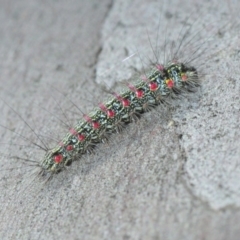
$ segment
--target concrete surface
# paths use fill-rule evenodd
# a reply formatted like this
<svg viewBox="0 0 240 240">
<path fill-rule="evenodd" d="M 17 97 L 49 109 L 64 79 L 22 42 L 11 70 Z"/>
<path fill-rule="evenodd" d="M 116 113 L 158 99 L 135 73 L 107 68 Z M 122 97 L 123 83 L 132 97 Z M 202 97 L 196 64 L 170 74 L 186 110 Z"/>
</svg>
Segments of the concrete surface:
<svg viewBox="0 0 240 240">
<path fill-rule="evenodd" d="M 78 1 L 0 0 L 0 77 L 1 115 L 0 124 L 16 131 L 19 135 L 13 133 L 5 128 L 1 128 L 0 191 L 0 239 L 193 239 L 236 240 L 240 238 L 240 137 L 239 65 L 240 57 L 238 12 L 240 5 L 237 1 L 165 1 L 131 1 L 117 0 L 113 2 L 106 0 Z M 71 105 L 70 98 L 85 112 L 89 112 L 104 96 L 98 84 L 104 84 L 109 87 L 115 86 L 116 82 L 128 78 L 132 73 L 134 68 L 141 69 L 151 54 L 150 37 L 153 47 L 158 38 L 159 46 L 163 46 L 165 39 L 177 39 L 184 23 L 196 22 L 192 32 L 211 40 L 207 52 L 195 60 L 199 71 L 204 71 L 203 86 L 199 92 L 177 101 L 170 109 L 149 112 L 136 124 L 129 126 L 123 134 L 115 137 L 109 145 L 101 145 L 95 155 L 91 155 L 75 163 L 66 171 L 58 175 L 44 187 L 39 179 L 31 180 L 32 165 L 10 157 L 21 156 L 29 159 L 40 160 L 43 155 L 41 151 L 32 147 L 31 141 L 37 141 L 36 137 L 17 114 L 19 114 L 35 129 L 36 134 L 52 144 L 67 130 L 65 124 L 75 122 L 81 117 L 81 113 Z M 188 46 L 185 50 L 186 58 L 191 57 L 192 49 Z M 140 52 L 126 61 L 121 61 L 135 52 Z M 209 22 L 213 27 L 206 33 Z M 217 36 L 212 33 L 219 29 Z M 16 114 L 7 104 L 16 110 Z M 29 137 L 29 142 L 22 136 Z"/>
</svg>

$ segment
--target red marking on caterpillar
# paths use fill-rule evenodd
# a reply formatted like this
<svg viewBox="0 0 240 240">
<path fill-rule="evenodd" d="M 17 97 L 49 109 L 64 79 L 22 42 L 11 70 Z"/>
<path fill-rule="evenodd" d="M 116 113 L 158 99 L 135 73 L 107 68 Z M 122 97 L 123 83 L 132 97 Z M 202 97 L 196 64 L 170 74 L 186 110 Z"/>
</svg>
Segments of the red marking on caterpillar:
<svg viewBox="0 0 240 240">
<path fill-rule="evenodd" d="M 171 79 L 167 79 L 169 80 L 166 80 L 167 87 L 171 89 L 172 88 L 174 87 L 174 81 Z"/>
<path fill-rule="evenodd" d="M 63 159 L 63 156 L 60 154 L 56 155 L 55 155 L 53 159 L 54 159 L 55 163 L 59 164 Z"/>
</svg>

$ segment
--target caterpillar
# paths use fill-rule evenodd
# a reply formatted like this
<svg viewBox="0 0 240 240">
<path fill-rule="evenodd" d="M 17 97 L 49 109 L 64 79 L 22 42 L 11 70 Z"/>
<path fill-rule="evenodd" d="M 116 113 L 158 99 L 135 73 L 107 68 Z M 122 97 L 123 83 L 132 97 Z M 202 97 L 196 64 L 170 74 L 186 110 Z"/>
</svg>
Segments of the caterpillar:
<svg viewBox="0 0 240 240">
<path fill-rule="evenodd" d="M 197 86 L 199 86 L 199 81 L 197 71 L 194 67 L 185 64 L 181 62 L 170 62 L 166 65 L 157 64 L 155 69 L 143 76 L 141 81 L 135 85 L 127 84 L 129 89 L 120 94 L 113 92 L 114 98 L 105 103 L 101 103 L 98 110 L 95 111 L 89 115 L 84 115 L 84 120 L 80 122 L 73 128 L 68 133 L 57 147 L 47 152 L 39 166 L 41 168 L 40 175 L 43 175 L 47 172 L 52 174 L 59 173 L 65 166 L 69 166 L 74 160 L 80 158 L 84 153 L 91 152 L 94 145 L 105 141 L 108 139 L 108 135 L 119 132 L 125 124 L 132 122 L 138 115 L 150 110 L 153 107 L 161 104 L 167 101 L 168 98 L 174 97 L 183 92 L 192 91 Z"/>
<path fill-rule="evenodd" d="M 56 147 L 49 150 L 47 147 L 41 147 L 47 152 L 40 162 L 33 160 L 32 163 L 36 165 L 37 169 L 38 175 L 43 176 L 48 175 L 47 179 L 51 179 L 53 175 L 60 172 L 66 167 L 72 164 L 72 162 L 80 159 L 82 155 L 93 152 L 97 144 L 108 141 L 109 137 L 115 133 L 119 133 L 128 123 L 133 122 L 140 117 L 140 115 L 159 105 L 166 105 L 172 99 L 178 98 L 188 92 L 194 92 L 199 85 L 203 76 L 198 69 L 199 66 L 191 65 L 195 59 L 199 58 L 201 54 L 205 54 L 206 49 L 203 43 L 206 39 L 199 38 L 197 30 L 192 36 L 189 31 L 193 29 L 193 24 L 184 31 L 176 40 L 175 46 L 169 39 L 163 48 L 171 48 L 172 54 L 165 52 L 159 55 L 171 55 L 163 58 L 163 63 L 159 62 L 157 57 L 154 68 L 144 71 L 135 83 L 126 82 L 126 85 L 128 89 L 119 93 L 111 90 L 112 99 L 99 104 L 98 109 L 88 115 L 84 114 L 84 119 L 80 121 L 73 127 L 69 129 L 69 131 Z M 192 50 L 192 56 L 188 56 L 186 60 L 184 54 L 185 47 L 196 47 Z"/>
</svg>

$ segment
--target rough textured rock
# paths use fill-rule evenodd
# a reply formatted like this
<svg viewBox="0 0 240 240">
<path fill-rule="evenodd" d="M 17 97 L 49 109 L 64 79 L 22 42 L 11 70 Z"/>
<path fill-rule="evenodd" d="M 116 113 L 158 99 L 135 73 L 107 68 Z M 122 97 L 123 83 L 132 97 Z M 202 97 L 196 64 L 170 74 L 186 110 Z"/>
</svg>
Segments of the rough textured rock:
<svg viewBox="0 0 240 240">
<path fill-rule="evenodd" d="M 229 1 L 203 1 L 199 6 L 193 1 L 173 1 L 160 4 L 156 1 L 100 1 L 47 1 L 0 1 L 0 56 L 1 82 L 0 91 L 2 100 L 0 104 L 2 116 L 0 123 L 22 135 L 14 134 L 5 128 L 1 128 L 0 189 L 0 239 L 198 239 L 239 239 L 240 233 L 240 166 L 240 139 L 239 122 L 240 118 L 239 83 L 239 32 L 236 14 L 240 8 L 240 4 Z M 164 41 L 166 32 L 176 38 L 182 22 L 189 17 L 206 24 L 210 22 L 219 27 L 219 33 L 210 49 L 214 49 L 215 45 L 222 50 L 215 53 L 204 66 L 208 74 L 204 79 L 201 91 L 179 101 L 169 110 L 159 110 L 148 113 L 136 124 L 130 126 L 110 143 L 100 146 L 96 153 L 72 165 L 69 170 L 55 176 L 53 180 L 42 187 L 40 181 L 29 176 L 32 167 L 20 160 L 11 159 L 10 155 L 24 157 L 26 152 L 29 159 L 39 160 L 43 154 L 30 147 L 30 143 L 21 135 L 27 136 L 32 141 L 37 139 L 18 114 L 22 116 L 46 141 L 46 136 L 56 139 L 67 130 L 62 122 L 67 123 L 64 113 L 70 122 L 76 122 L 82 114 L 70 104 L 69 98 L 86 113 L 101 100 L 103 94 L 98 84 L 104 83 L 109 87 L 115 86 L 116 81 L 129 78 L 133 66 L 140 70 L 151 53 L 150 39 L 154 46 L 157 34 L 156 29 L 166 29 L 159 34 L 159 41 Z M 122 62 L 126 57 L 139 51 L 142 58 L 135 56 L 129 60 Z M 199 9 L 198 17 L 193 14 Z M 17 115 L 10 107 L 16 110 Z"/>
</svg>

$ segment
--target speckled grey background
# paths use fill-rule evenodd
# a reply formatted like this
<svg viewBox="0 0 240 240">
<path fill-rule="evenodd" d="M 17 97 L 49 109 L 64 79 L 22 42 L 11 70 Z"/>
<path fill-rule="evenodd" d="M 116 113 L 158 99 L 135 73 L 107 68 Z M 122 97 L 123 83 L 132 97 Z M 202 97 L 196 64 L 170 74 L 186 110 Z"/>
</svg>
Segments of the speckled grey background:
<svg viewBox="0 0 240 240">
<path fill-rule="evenodd" d="M 237 15 L 240 5 L 237 1 L 155 1 L 122 1 L 79 1 L 75 0 L 43 1 L 38 0 L 8 1 L 0 0 L 0 94 L 1 124 L 29 138 L 30 142 L 4 128 L 0 130 L 1 143 L 0 174 L 0 239 L 172 239 L 239 239 L 240 233 L 240 135 L 239 126 L 240 114 L 239 27 Z M 16 155 L 39 161 L 43 155 L 40 151 L 31 147 L 30 141 L 36 141 L 36 137 L 7 104 L 14 108 L 35 130 L 37 134 L 47 142 L 53 142 L 67 130 L 65 124 L 75 122 L 81 117 L 81 113 L 70 104 L 69 98 L 73 101 L 86 113 L 105 96 L 98 84 L 104 84 L 109 87 L 114 86 L 116 82 L 127 78 L 133 71 L 133 67 L 139 69 L 146 65 L 146 60 L 151 54 L 150 38 L 154 47 L 159 32 L 158 41 L 163 43 L 166 35 L 176 39 L 184 22 L 191 22 L 193 18 L 195 22 L 193 32 L 197 33 L 203 26 L 205 31 L 212 23 L 213 29 L 218 30 L 218 34 L 213 34 L 207 54 L 201 56 L 199 68 L 204 70 L 207 74 L 203 79 L 203 85 L 199 92 L 177 101 L 169 110 L 158 109 L 145 115 L 138 123 L 131 126 L 121 135 L 115 138 L 107 145 L 100 146 L 96 154 L 82 159 L 74 164 L 66 171 L 58 175 L 49 183 L 43 187 L 38 179 L 32 182 L 29 174 L 33 167 L 28 164 L 9 158 Z M 122 62 L 127 56 L 139 52 L 134 57 Z M 186 48 L 186 56 L 190 56 L 191 49 Z"/>
</svg>

